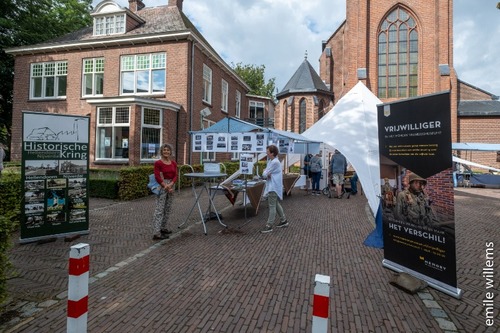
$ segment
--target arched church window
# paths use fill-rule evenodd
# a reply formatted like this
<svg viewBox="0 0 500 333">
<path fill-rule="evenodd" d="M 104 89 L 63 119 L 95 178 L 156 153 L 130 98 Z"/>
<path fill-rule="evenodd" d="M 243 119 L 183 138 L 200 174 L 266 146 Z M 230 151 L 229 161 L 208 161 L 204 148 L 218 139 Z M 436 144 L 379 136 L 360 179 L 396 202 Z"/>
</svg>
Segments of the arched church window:
<svg viewBox="0 0 500 333">
<path fill-rule="evenodd" d="M 418 88 L 418 34 L 416 22 L 407 11 L 400 7 L 398 7 L 386 16 L 381 26 L 378 36 L 378 98 L 403 98 L 416 96 Z"/>
<path fill-rule="evenodd" d="M 324 104 L 323 100 L 320 100 L 318 106 L 318 120 L 322 118 L 324 115 Z"/>
<path fill-rule="evenodd" d="M 282 113 L 283 117 L 282 116 L 283 121 L 283 125 L 282 129 L 286 131 L 288 128 L 288 105 L 286 101 L 284 101 L 282 109 Z"/>
<path fill-rule="evenodd" d="M 300 101 L 299 108 L 299 133 L 301 133 L 305 131 L 306 129 L 306 101 L 307 100 L 303 99 Z"/>
</svg>

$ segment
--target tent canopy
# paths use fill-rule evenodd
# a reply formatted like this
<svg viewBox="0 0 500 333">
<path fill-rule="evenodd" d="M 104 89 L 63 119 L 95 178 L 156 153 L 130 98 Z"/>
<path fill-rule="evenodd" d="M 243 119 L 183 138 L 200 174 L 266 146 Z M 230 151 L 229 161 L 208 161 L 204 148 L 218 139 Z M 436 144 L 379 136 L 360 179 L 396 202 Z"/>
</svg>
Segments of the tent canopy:
<svg viewBox="0 0 500 333">
<path fill-rule="evenodd" d="M 254 131 L 263 132 L 267 132 L 272 135 L 274 132 L 278 139 L 287 139 L 292 140 L 295 142 L 312 143 L 317 144 L 318 148 L 321 142 L 312 140 L 302 135 L 293 132 L 285 131 L 269 128 L 262 127 L 242 120 L 237 118 L 231 117 L 226 117 L 209 127 L 205 129 L 198 131 L 194 131 L 190 132 L 191 134 L 200 133 L 242 133 Z"/>
<path fill-rule="evenodd" d="M 378 137 L 377 105 L 382 103 L 362 82 L 358 82 L 349 92 L 338 101 L 334 108 L 302 134 L 311 140 L 321 141 L 338 150 L 346 157 L 356 171 L 361 182 L 370 207 L 375 217 L 379 206 L 379 199 L 381 191 L 380 182 L 380 171 Z"/>
<path fill-rule="evenodd" d="M 239 133 L 255 131 L 263 131 L 264 128 L 254 124 L 244 121 L 240 119 L 231 117 L 227 117 L 219 121 L 213 125 L 205 129 L 198 131 L 193 131 L 190 133 Z"/>
</svg>

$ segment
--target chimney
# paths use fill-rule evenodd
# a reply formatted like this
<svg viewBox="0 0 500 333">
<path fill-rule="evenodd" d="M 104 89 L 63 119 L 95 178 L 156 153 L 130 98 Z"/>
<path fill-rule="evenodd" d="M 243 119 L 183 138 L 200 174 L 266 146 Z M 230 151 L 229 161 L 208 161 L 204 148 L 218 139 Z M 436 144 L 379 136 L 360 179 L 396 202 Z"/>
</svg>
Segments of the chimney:
<svg viewBox="0 0 500 333">
<path fill-rule="evenodd" d="M 129 10 L 135 13 L 136 12 L 144 8 L 145 6 L 145 4 L 140 0 L 129 0 Z"/>
<path fill-rule="evenodd" d="M 174 6 L 178 7 L 179 11 L 182 11 L 182 8 L 183 0 L 168 0 L 168 5 L 169 7 Z"/>
</svg>

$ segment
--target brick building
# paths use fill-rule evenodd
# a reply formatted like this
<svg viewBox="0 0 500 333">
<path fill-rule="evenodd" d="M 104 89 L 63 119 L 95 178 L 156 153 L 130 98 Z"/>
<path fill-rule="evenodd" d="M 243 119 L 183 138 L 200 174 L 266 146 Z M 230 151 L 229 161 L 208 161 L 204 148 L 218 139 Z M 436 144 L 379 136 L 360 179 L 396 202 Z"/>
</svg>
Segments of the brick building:
<svg viewBox="0 0 500 333">
<path fill-rule="evenodd" d="M 358 81 L 362 81 L 379 99 L 385 102 L 450 90 L 452 100 L 451 105 L 452 142 L 500 143 L 500 102 L 496 96 L 458 79 L 453 66 L 453 1 L 445 0 L 436 0 L 429 2 L 418 2 L 406 0 L 377 0 L 375 1 L 346 1 L 346 19 L 330 37 L 322 44 L 322 53 L 319 60 L 319 75 L 331 94 L 333 105 L 345 95 Z M 326 103 L 321 104 L 316 101 L 327 101 L 330 95 L 326 94 L 315 81 L 311 80 L 309 85 L 293 90 L 285 89 L 277 95 L 278 100 L 275 115 L 276 128 L 301 132 L 309 127 L 332 108 Z M 495 152 L 462 152 L 458 154 L 485 165 L 500 168 L 500 155 Z M 306 115 L 301 115 L 300 101 L 303 101 L 302 109 L 307 110 Z M 300 126 L 298 119 L 305 119 L 305 128 Z"/>
<path fill-rule="evenodd" d="M 11 160 L 21 160 L 22 111 L 47 112 L 61 114 L 90 116 L 90 167 L 104 167 L 152 163 L 158 154 L 159 145 L 167 142 L 174 145 L 178 163 L 200 164 L 200 155 L 191 153 L 189 132 L 205 128 L 227 116 L 231 116 L 255 122 L 267 122 L 274 112 L 274 103 L 268 98 L 248 95 L 249 87 L 217 53 L 203 37 L 182 11 L 183 0 L 168 0 L 165 6 L 147 8 L 141 0 L 129 0 L 129 8 L 123 8 L 111 0 L 106 0 L 99 3 L 92 14 L 94 25 L 45 43 L 9 49 L 5 51 L 15 57 L 15 74 L 13 108 Z M 203 160 L 216 160 L 215 153 L 203 155 Z"/>
</svg>

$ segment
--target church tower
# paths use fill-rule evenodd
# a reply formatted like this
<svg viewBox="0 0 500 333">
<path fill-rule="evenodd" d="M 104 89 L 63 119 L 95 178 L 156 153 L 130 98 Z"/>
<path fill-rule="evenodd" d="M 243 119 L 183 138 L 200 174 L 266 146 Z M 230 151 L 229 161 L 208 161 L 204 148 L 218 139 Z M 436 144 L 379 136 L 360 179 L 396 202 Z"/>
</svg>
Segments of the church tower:
<svg viewBox="0 0 500 333">
<path fill-rule="evenodd" d="M 333 94 L 328 88 L 308 61 L 306 55 L 305 59 L 285 86 L 283 90 L 276 95 L 277 103 L 275 111 L 275 128 L 277 129 L 299 133 L 303 132 L 323 116 L 332 106 Z"/>
</svg>

